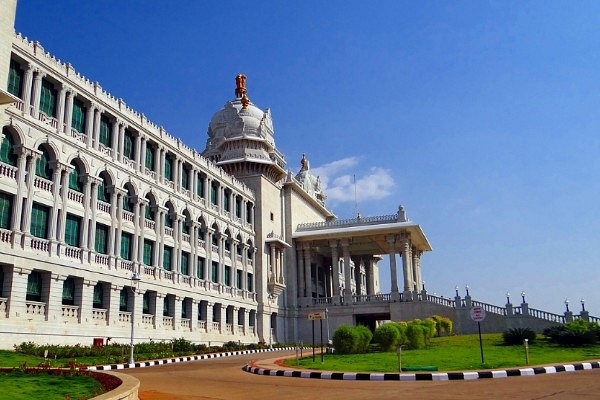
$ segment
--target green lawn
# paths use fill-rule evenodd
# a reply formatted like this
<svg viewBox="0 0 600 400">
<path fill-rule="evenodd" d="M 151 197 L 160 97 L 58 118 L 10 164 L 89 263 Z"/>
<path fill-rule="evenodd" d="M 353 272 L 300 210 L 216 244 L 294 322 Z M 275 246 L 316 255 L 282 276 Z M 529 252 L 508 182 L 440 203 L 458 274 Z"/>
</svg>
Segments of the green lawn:
<svg viewBox="0 0 600 400">
<path fill-rule="evenodd" d="M 526 365 L 526 358 L 523 346 L 503 346 L 501 334 L 482 334 L 483 343 L 484 363 L 481 362 L 481 355 L 479 343 L 479 336 L 475 334 L 433 338 L 429 347 L 422 350 L 403 350 L 401 356 L 402 366 L 407 368 L 417 366 L 436 366 L 440 371 L 473 370 L 518 367 Z M 396 352 L 348 355 L 326 354 L 322 364 L 321 356 L 317 354 L 313 364 L 311 352 L 304 351 L 299 366 L 305 368 L 335 371 L 362 372 L 398 372 L 398 357 Z M 529 365 L 550 364 L 556 364 L 586 360 L 595 360 L 600 359 L 600 345 L 572 348 L 559 347 L 549 343 L 542 338 L 535 343 L 529 346 Z M 293 367 L 298 366 L 296 359 L 287 359 L 284 364 Z"/>
<path fill-rule="evenodd" d="M 76 399 L 79 400 L 88 399 L 103 393 L 100 383 L 91 377 L 85 376 L 62 376 L 50 375 L 43 372 L 32 374 L 27 373 L 17 370 L 7 373 L 0 373 L 0 399 L 23 400 L 35 399 L 54 400 Z"/>
</svg>

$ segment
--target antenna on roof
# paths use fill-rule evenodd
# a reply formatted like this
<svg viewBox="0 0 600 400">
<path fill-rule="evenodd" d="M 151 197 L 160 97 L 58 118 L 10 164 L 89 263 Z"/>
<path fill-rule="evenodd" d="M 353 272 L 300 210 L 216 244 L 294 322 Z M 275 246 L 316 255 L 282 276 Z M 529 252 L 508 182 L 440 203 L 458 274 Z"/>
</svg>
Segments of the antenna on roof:
<svg viewBox="0 0 600 400">
<path fill-rule="evenodd" d="M 353 175 L 354 190 L 355 204 L 355 211 L 356 217 L 360 219 L 360 212 L 358 207 L 357 198 L 357 191 L 356 178 L 354 173 Z"/>
</svg>

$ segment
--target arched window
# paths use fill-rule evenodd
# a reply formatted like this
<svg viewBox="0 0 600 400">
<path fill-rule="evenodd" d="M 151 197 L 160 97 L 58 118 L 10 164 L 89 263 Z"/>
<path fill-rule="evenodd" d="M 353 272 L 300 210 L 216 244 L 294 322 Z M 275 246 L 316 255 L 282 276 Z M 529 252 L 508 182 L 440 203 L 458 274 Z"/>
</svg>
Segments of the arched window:
<svg viewBox="0 0 600 400">
<path fill-rule="evenodd" d="M 41 155 L 36 161 L 35 175 L 48 180 L 52 180 L 52 175 L 49 163 L 50 159 L 49 154 L 45 147 L 40 147 Z"/>
<path fill-rule="evenodd" d="M 13 166 L 17 166 L 17 155 L 13 152 L 14 144 L 14 140 L 12 135 L 8 129 L 4 127 L 2 131 L 2 136 L 0 144 L 0 162 Z"/>
<path fill-rule="evenodd" d="M 111 195 L 108 190 L 106 176 L 103 174 L 101 174 L 101 180 L 98 186 L 97 193 L 97 199 L 101 201 L 106 203 L 110 203 L 111 199 Z"/>
<path fill-rule="evenodd" d="M 164 222 L 166 227 L 172 228 L 173 226 L 173 219 L 170 212 L 168 212 L 165 214 L 165 218 Z"/>
<path fill-rule="evenodd" d="M 83 192 L 83 183 L 80 178 L 81 172 L 79 167 L 76 163 L 72 162 L 71 165 L 75 166 L 74 167 L 74 168 L 69 175 L 69 181 L 68 188 L 78 192 Z"/>
<path fill-rule="evenodd" d="M 128 193 L 127 194 L 123 196 L 123 210 L 130 212 L 133 212 L 134 210 L 134 205 L 132 199 L 128 191 Z"/>
</svg>

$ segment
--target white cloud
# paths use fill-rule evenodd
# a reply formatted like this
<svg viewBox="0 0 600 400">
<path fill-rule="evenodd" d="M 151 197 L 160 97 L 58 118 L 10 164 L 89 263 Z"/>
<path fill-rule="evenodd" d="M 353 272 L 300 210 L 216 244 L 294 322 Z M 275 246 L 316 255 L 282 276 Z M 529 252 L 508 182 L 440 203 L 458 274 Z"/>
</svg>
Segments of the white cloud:
<svg viewBox="0 0 600 400">
<path fill-rule="evenodd" d="M 328 198 L 328 201 L 333 203 L 354 202 L 355 198 L 359 202 L 374 200 L 379 200 L 388 197 L 391 193 L 395 185 L 394 179 L 391 175 L 389 170 L 379 167 L 370 167 L 366 174 L 361 172 L 359 167 L 359 158 L 355 157 L 348 157 L 343 159 L 337 160 L 319 167 L 315 168 L 311 171 L 314 175 L 320 176 L 323 189 Z M 351 174 L 347 172 L 350 168 L 358 172 Z"/>
</svg>

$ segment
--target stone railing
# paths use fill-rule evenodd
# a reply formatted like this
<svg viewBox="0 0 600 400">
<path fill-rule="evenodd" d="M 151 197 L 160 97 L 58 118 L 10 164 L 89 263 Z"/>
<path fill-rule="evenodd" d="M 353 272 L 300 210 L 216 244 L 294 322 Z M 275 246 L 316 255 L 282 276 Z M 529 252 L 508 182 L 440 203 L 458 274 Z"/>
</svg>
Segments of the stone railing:
<svg viewBox="0 0 600 400">
<path fill-rule="evenodd" d="M 198 319 L 197 324 L 198 329 L 206 331 L 206 325 L 207 327 L 206 321 L 203 320 L 199 320 Z"/>
<path fill-rule="evenodd" d="M 185 330 L 191 330 L 191 320 L 188 318 L 182 318 L 180 321 L 180 327 L 184 329 Z"/>
<path fill-rule="evenodd" d="M 471 301 L 471 305 L 483 308 L 487 313 L 490 313 L 500 315 L 506 315 L 506 308 L 504 307 L 497 306 L 490 304 L 477 301 Z"/>
<path fill-rule="evenodd" d="M 536 309 L 530 308 L 528 308 L 528 315 L 532 317 L 559 323 L 564 323 L 565 319 L 564 315 L 562 315 L 551 313 Z M 521 307 L 517 308 L 521 309 Z M 513 308 L 516 309 L 517 307 Z M 522 310 L 521 313 L 522 315 Z"/>
<path fill-rule="evenodd" d="M 130 324 L 131 322 L 131 312 L 121 311 L 119 311 L 118 318 L 119 322 L 121 323 L 125 323 Z"/>
<path fill-rule="evenodd" d="M 108 266 L 109 264 L 109 256 L 105 254 L 101 254 L 97 253 L 94 256 L 94 262 L 97 264 Z"/>
<path fill-rule="evenodd" d="M 62 305 L 61 308 L 62 313 L 62 317 L 68 320 L 78 320 L 79 314 L 79 306 L 66 305 Z"/>
<path fill-rule="evenodd" d="M 31 240 L 30 245 L 31 249 L 44 252 L 49 252 L 49 246 L 50 248 L 49 240 L 35 237 L 32 237 Z"/>
<path fill-rule="evenodd" d="M 97 204 L 97 209 L 102 212 L 104 212 L 110 214 L 110 204 L 102 201 L 98 201 Z"/>
<path fill-rule="evenodd" d="M 297 231 L 320 230 L 341 227 L 346 227 L 387 223 L 393 223 L 400 222 L 397 214 L 392 215 L 388 215 L 368 217 L 360 217 L 349 219 L 343 219 L 339 220 L 305 223 L 297 225 Z"/>
<path fill-rule="evenodd" d="M 83 204 L 84 198 L 84 194 L 80 192 L 78 192 L 72 189 L 69 189 L 68 192 L 68 196 L 67 196 L 69 200 L 82 204 Z"/>
<path fill-rule="evenodd" d="M 46 313 L 46 304 L 47 303 L 43 302 L 25 301 L 26 307 L 26 314 L 30 316 L 34 316 L 45 317 Z"/>
<path fill-rule="evenodd" d="M 122 217 L 124 221 L 133 222 L 134 220 L 135 215 L 134 213 L 129 211 L 123 210 L 122 213 Z"/>
<path fill-rule="evenodd" d="M 155 221 L 150 220 L 146 219 L 144 219 L 144 224 L 146 228 L 153 230 L 155 229 Z"/>
<path fill-rule="evenodd" d="M 7 318 L 8 303 L 8 299 L 3 297 L 0 297 L 0 318 Z"/>
<path fill-rule="evenodd" d="M 52 192 L 54 186 L 52 181 L 36 176 L 34 178 L 34 187 L 41 190 L 49 192 Z M 1 173 L 1 167 L 0 169 L 0 175 Z"/>
<path fill-rule="evenodd" d="M 107 309 L 93 308 L 92 311 L 92 320 L 97 321 L 106 321 L 107 317 Z"/>
<path fill-rule="evenodd" d="M 0 228 L 0 242 L 5 243 L 12 243 L 13 232 L 11 231 L 6 229 Z"/>
<path fill-rule="evenodd" d="M 154 315 L 152 314 L 142 314 L 142 325 L 151 326 L 155 325 L 154 324 Z"/>
<path fill-rule="evenodd" d="M 173 322 L 174 318 L 170 316 L 163 316 L 163 325 L 165 328 L 169 328 L 173 329 L 174 327 Z"/>
<path fill-rule="evenodd" d="M 214 331 L 218 331 L 216 332 L 220 331 L 220 322 L 211 322 L 211 330 Z"/>
</svg>

